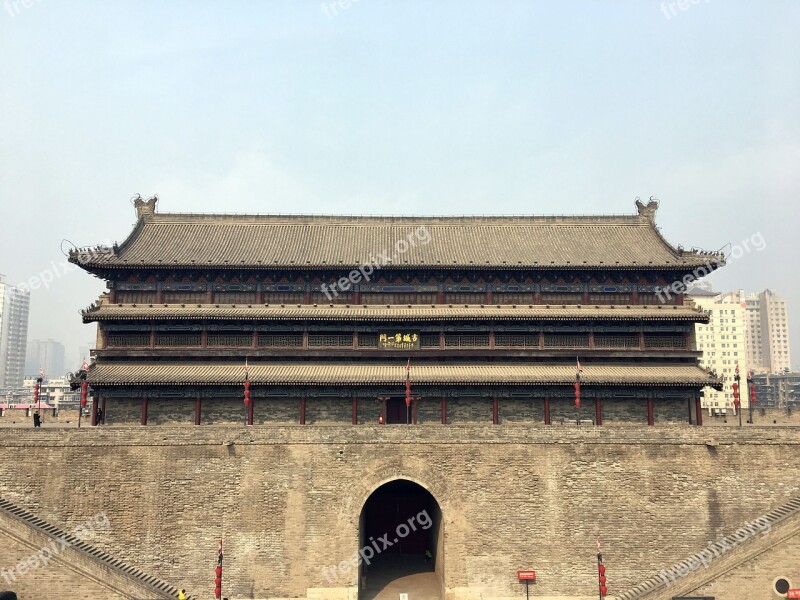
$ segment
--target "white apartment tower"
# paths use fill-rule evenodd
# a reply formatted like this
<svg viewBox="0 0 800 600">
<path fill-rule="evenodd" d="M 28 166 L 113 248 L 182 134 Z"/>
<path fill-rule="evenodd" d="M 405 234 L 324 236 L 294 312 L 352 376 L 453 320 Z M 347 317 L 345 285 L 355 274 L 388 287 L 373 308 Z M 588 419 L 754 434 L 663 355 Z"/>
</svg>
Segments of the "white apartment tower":
<svg viewBox="0 0 800 600">
<path fill-rule="evenodd" d="M 746 357 L 746 322 L 745 309 L 737 298 L 731 296 L 700 289 L 693 289 L 689 294 L 691 299 L 710 315 L 709 324 L 695 324 L 696 349 L 703 353 L 700 362 L 702 366 L 715 372 L 723 378 L 724 386 L 723 391 L 719 392 L 709 388 L 704 389 L 703 407 L 707 409 L 709 414 L 726 415 L 734 415 L 733 385 L 738 364 L 740 377 L 740 407 L 744 409 L 749 408 L 749 395 L 747 383 L 748 364 Z"/>
<path fill-rule="evenodd" d="M 753 371 L 761 373 L 783 373 L 791 370 L 791 362 L 787 305 L 784 299 L 767 289 L 760 293 L 745 296 L 743 291 L 729 293 L 724 296 L 745 306 L 747 330 L 747 360 Z"/>
<path fill-rule="evenodd" d="M 2 276 L 0 276 L 0 388 L 17 388 L 23 383 L 27 344 L 28 318 L 30 299 L 30 292 L 4 283 Z"/>
</svg>

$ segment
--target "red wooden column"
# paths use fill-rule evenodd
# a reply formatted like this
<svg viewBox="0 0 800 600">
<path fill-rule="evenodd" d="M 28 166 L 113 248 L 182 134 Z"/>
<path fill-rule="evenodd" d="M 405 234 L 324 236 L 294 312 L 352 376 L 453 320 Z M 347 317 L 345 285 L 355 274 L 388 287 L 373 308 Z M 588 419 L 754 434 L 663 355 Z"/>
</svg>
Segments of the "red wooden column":
<svg viewBox="0 0 800 600">
<path fill-rule="evenodd" d="M 413 397 L 412 402 L 412 424 L 416 425 L 418 421 L 418 404 L 419 398 L 417 397 Z"/>
<path fill-rule="evenodd" d="M 691 425 L 693 421 L 692 416 L 693 406 L 692 408 L 693 400 L 690 396 L 687 401 L 688 411 L 688 423 Z"/>
<path fill-rule="evenodd" d="M 197 395 L 195 403 L 195 417 L 194 421 L 195 425 L 201 425 L 201 414 L 202 406 L 201 395 Z"/>
<path fill-rule="evenodd" d="M 102 418 L 100 422 L 100 424 L 105 424 L 107 416 L 106 411 L 106 402 L 107 398 L 105 394 L 103 394 L 102 399 Z"/>
<path fill-rule="evenodd" d="M 251 396 L 249 401 L 247 405 L 247 425 L 253 425 L 254 419 L 254 407 L 255 397 Z"/>
<path fill-rule="evenodd" d="M 91 425 L 94 426 L 98 425 L 98 421 L 97 416 L 99 395 L 98 392 L 92 392 L 92 406 Z"/>
<path fill-rule="evenodd" d="M 441 424 L 446 425 L 447 423 L 447 399 L 444 395 L 441 398 Z"/>
<path fill-rule="evenodd" d="M 652 397 L 648 397 L 647 402 L 647 423 L 650 427 L 654 425 L 654 408 L 653 401 Z"/>
<path fill-rule="evenodd" d="M 492 423 L 495 425 L 499 424 L 499 400 L 497 396 L 493 396 Z"/>
<path fill-rule="evenodd" d="M 299 425 L 306 425 L 306 396 L 302 396 L 300 399 L 300 406 Z"/>
<path fill-rule="evenodd" d="M 698 426 L 703 426 L 703 419 L 702 421 L 703 414 L 700 396 L 698 392 L 695 397 L 696 424 Z"/>
<path fill-rule="evenodd" d="M 147 425 L 148 413 L 148 405 L 149 399 L 146 395 L 142 398 L 141 415 L 141 419 L 140 423 L 143 427 Z"/>
<path fill-rule="evenodd" d="M 547 395 L 544 398 L 544 423 L 547 425 L 551 425 L 550 403 L 550 399 Z"/>
<path fill-rule="evenodd" d="M 352 397 L 352 424 L 357 426 L 358 422 L 358 399 L 355 393 Z"/>
<path fill-rule="evenodd" d="M 599 395 L 595 397 L 595 424 L 598 426 L 602 425 L 602 403 L 601 398 Z"/>
</svg>

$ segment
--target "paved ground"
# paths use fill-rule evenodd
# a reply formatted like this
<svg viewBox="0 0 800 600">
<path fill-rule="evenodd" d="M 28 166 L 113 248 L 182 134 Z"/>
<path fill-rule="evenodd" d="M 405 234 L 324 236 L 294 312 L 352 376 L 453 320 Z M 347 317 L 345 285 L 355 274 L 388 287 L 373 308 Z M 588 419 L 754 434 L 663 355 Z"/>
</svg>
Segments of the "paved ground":
<svg viewBox="0 0 800 600">
<path fill-rule="evenodd" d="M 416 555 L 399 555 L 385 554 L 379 556 L 374 560 L 367 573 L 366 588 L 361 592 L 360 600 L 399 600 L 399 593 L 408 593 L 408 600 L 441 600 L 439 581 L 433 570 L 433 564 L 426 564 L 422 556 Z"/>
</svg>

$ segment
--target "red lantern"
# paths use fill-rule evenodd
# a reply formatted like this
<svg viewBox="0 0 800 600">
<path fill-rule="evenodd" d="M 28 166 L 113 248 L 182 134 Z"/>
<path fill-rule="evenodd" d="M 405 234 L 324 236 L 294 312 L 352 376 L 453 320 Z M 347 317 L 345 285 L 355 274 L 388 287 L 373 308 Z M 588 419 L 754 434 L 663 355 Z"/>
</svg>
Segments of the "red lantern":
<svg viewBox="0 0 800 600">
<path fill-rule="evenodd" d="M 220 577 L 216 577 L 218 578 L 215 578 L 215 586 L 218 588 L 222 587 L 221 586 L 222 580 Z"/>
<path fill-rule="evenodd" d="M 605 576 L 600 574 L 599 579 L 600 584 L 605 585 L 605 584 L 607 580 Z"/>
<path fill-rule="evenodd" d="M 33 398 L 34 404 L 38 404 L 39 399 L 40 389 L 39 383 L 34 384 L 34 393 Z"/>
<path fill-rule="evenodd" d="M 81 384 L 80 404 L 82 408 L 86 406 L 87 402 L 88 390 L 88 384 L 85 380 Z"/>
<path fill-rule="evenodd" d="M 576 408 L 580 408 L 580 384 L 577 380 L 574 384 L 574 386 L 575 404 Z"/>
<path fill-rule="evenodd" d="M 411 382 L 408 378 L 405 382 L 405 401 L 407 408 L 410 407 L 412 401 Z"/>
<path fill-rule="evenodd" d="M 605 585 L 601 585 L 600 588 L 600 592 L 602 596 L 606 596 L 607 592 L 607 588 Z"/>
<path fill-rule="evenodd" d="M 606 570 L 605 566 L 601 564 L 601 565 L 598 566 L 598 570 L 600 575 L 604 575 L 606 571 Z"/>
<path fill-rule="evenodd" d="M 215 573 L 218 578 L 221 577 L 222 572 L 222 568 L 219 566 L 215 568 Z"/>
<path fill-rule="evenodd" d="M 245 380 L 244 385 L 244 401 L 245 405 L 249 405 L 250 399 L 250 382 L 249 380 Z"/>
</svg>

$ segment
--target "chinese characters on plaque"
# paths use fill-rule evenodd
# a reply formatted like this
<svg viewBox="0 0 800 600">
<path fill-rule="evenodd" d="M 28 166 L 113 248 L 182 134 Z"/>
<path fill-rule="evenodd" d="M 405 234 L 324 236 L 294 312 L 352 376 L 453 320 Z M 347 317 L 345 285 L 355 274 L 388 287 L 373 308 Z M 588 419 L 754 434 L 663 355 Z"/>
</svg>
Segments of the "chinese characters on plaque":
<svg viewBox="0 0 800 600">
<path fill-rule="evenodd" d="M 420 337 L 418 333 L 381 333 L 379 336 L 379 342 L 378 347 L 382 350 L 418 350 L 420 347 Z"/>
</svg>

